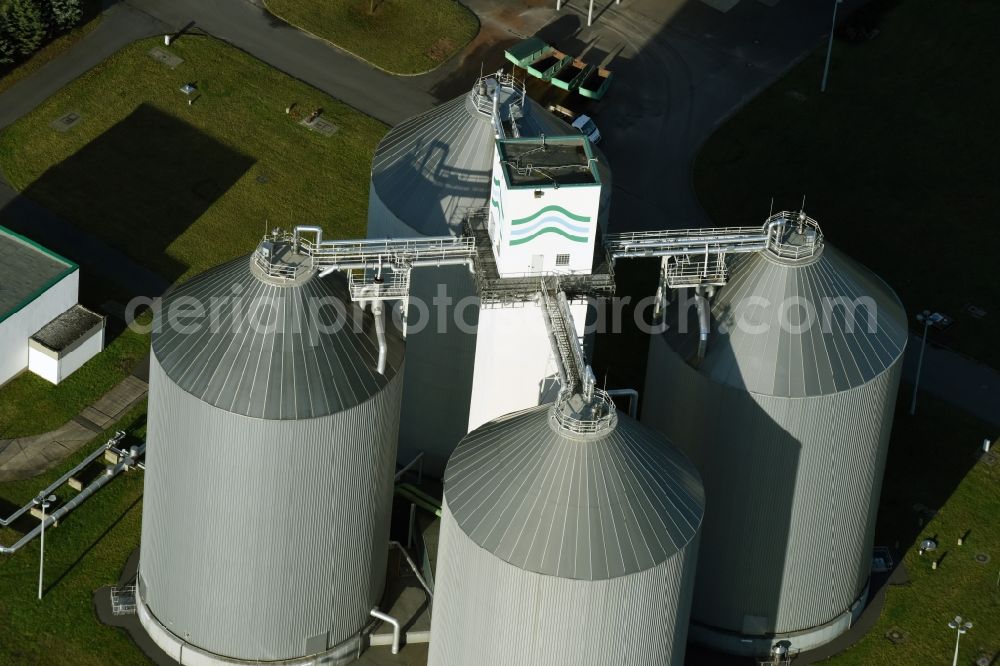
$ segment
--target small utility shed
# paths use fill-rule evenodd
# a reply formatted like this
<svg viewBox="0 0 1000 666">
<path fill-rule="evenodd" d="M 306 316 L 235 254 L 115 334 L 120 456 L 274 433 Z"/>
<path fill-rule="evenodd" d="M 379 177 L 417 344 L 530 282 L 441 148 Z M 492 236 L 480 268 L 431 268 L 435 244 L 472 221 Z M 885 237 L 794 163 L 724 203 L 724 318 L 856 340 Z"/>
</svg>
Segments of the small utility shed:
<svg viewBox="0 0 1000 666">
<path fill-rule="evenodd" d="M 81 305 L 75 305 L 47 324 L 32 336 L 29 341 L 29 370 L 56 385 L 104 348 L 105 318 Z"/>
<path fill-rule="evenodd" d="M 79 284 L 79 269 L 77 265 L 24 237 L 0 226 L 0 385 L 29 367 L 29 347 L 31 338 L 77 305 Z M 100 321 L 100 331 L 88 330 L 84 340 L 77 339 L 67 345 L 69 352 L 85 347 L 84 351 L 92 349 L 94 336 L 98 338 L 98 348 L 81 360 L 83 352 L 73 355 L 74 369 L 98 352 L 103 344 L 103 318 L 97 317 Z M 55 382 L 69 374 L 68 363 L 58 379 L 46 378 Z"/>
</svg>

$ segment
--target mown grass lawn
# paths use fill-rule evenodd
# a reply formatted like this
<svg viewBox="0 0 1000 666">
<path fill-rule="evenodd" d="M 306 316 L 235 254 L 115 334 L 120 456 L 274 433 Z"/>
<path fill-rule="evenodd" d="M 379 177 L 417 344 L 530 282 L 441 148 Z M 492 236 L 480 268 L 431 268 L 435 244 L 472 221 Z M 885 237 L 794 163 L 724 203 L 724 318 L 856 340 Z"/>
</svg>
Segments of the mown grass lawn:
<svg viewBox="0 0 1000 666">
<path fill-rule="evenodd" d="M 45 664 L 78 664 L 83 666 L 134 665 L 149 663 L 123 632 L 100 624 L 92 612 L 92 593 L 96 588 L 116 582 L 129 555 L 139 545 L 143 486 L 142 472 L 131 471 L 120 475 L 62 520 L 59 526 L 46 530 L 44 596 L 40 602 L 37 598 L 37 582 L 40 544 L 37 539 L 13 555 L 0 555 L 0 663 L 14 665 Z M 22 505 L 110 437 L 112 429 L 93 441 L 57 468 L 33 479 L 0 484 L 0 498 L 4 516 L 9 515 L 11 507 Z M 135 442 L 145 438 L 145 404 L 134 409 L 119 424 Z M 16 529 L 0 528 L 0 542 L 9 545 L 23 534 Z M 65 486 L 55 492 L 61 503 L 70 499 L 77 493 Z M 18 527 L 27 530 L 38 521 L 33 518 L 24 518 Z"/>
<path fill-rule="evenodd" d="M 480 26 L 475 15 L 457 0 L 373 0 L 313 0 L 266 0 L 266 6 L 276 15 L 289 22 L 331 42 L 387 71 L 398 74 L 415 74 L 431 70 L 460 50 L 474 38 Z M 376 11 L 370 11 L 373 3 Z"/>
<path fill-rule="evenodd" d="M 267 229 L 319 223 L 331 236 L 352 237 L 364 236 L 371 155 L 387 128 L 377 121 L 227 45 L 209 37 L 185 36 L 166 50 L 184 60 L 174 70 L 149 56 L 150 49 L 163 47 L 161 39 L 144 40 L 128 46 L 80 78 L 0 134 L 0 167 L 22 193 L 78 226 L 98 236 L 169 279 L 182 279 L 252 250 Z M 340 129 L 329 138 L 305 128 L 297 120 L 317 109 Z M 81 121 L 67 132 L 55 131 L 49 124 L 70 112 L 80 114 Z M 178 89 L 186 83 L 193 83 L 198 91 L 188 97 Z M 70 256 L 85 268 L 87 258 Z"/>
<path fill-rule="evenodd" d="M 75 416 L 85 407 L 98 399 L 133 371 L 136 365 L 149 352 L 150 336 L 127 328 L 109 343 L 103 352 L 93 358 L 58 385 L 54 385 L 31 372 L 25 371 L 0 387 L 0 440 L 47 432 L 58 427 Z M 140 324 L 149 324 L 151 316 L 148 312 L 137 319 Z"/>
<path fill-rule="evenodd" d="M 881 32 L 872 41 L 835 43 L 828 92 L 818 92 L 825 56 L 825 44 L 726 123 L 708 140 L 694 164 L 694 182 L 699 198 L 716 224 L 758 224 L 767 213 L 770 197 L 775 196 L 775 208 L 797 209 L 804 194 L 807 211 L 820 221 L 827 239 L 873 269 L 896 289 L 911 314 L 929 308 L 954 316 L 957 324 L 938 340 L 999 368 L 1000 280 L 996 280 L 996 258 L 1000 240 L 997 212 L 1000 208 L 1000 131 L 1000 86 L 996 85 L 996 27 L 1000 21 L 1000 4 L 991 0 L 952 2 L 879 0 L 870 6 L 868 21 Z M 978 320 L 965 312 L 968 303 L 987 310 L 987 316 Z"/>
<path fill-rule="evenodd" d="M 997 586 L 1000 562 L 1000 460 L 990 465 L 979 461 L 974 456 L 984 437 L 995 438 L 999 434 L 954 408 L 932 399 L 923 398 L 917 416 L 909 417 L 906 390 L 900 395 L 879 515 L 876 543 L 891 547 L 898 541 L 907 552 L 903 561 L 911 582 L 888 588 L 885 606 L 876 627 L 851 649 L 823 663 L 833 666 L 870 666 L 874 664 L 948 664 L 954 652 L 955 633 L 946 624 L 957 614 L 973 622 L 975 627 L 962 639 L 960 665 L 970 665 L 983 656 L 1000 655 L 1000 590 Z M 934 537 L 940 546 L 933 554 L 918 555 L 920 541 Z M 938 512 L 921 527 L 916 522 L 921 515 L 916 507 Z M 903 642 L 895 644 L 885 637 L 893 628 L 904 634 Z M 979 553 L 990 557 L 985 565 L 975 560 Z M 937 570 L 932 570 L 932 562 L 945 555 Z M 957 546 L 958 537 L 967 535 L 964 546 Z"/>
</svg>

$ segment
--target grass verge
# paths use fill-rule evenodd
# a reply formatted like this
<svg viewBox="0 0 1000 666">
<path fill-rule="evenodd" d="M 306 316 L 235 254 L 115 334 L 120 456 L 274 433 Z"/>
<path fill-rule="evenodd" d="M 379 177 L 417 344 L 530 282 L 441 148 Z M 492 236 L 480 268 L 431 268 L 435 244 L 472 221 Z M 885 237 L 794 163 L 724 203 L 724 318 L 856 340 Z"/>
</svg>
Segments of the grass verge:
<svg viewBox="0 0 1000 666">
<path fill-rule="evenodd" d="M 39 544 L 37 539 L 13 555 L 0 555 L 0 624 L 3 628 L 3 638 L 0 642 L 0 664 L 78 664 L 87 666 L 128 665 L 148 663 L 146 659 L 122 631 L 100 625 L 93 613 L 91 603 L 93 589 L 115 583 L 128 556 L 139 545 L 143 481 L 142 473 L 132 471 L 119 476 L 77 508 L 56 527 L 46 530 L 44 596 L 40 602 L 37 598 Z M 0 499 L 6 516 L 11 506 L 20 506 L 109 438 L 114 430 L 108 430 L 56 468 L 34 479 L 0 484 Z M 129 412 L 116 427 L 123 427 L 135 441 L 145 438 L 145 404 Z M 0 540 L 7 545 L 20 537 L 21 531 L 0 527 Z M 61 502 L 76 494 L 66 486 L 56 492 Z M 36 519 L 25 519 L 24 529 L 38 523 Z"/>
<path fill-rule="evenodd" d="M 896 289 L 911 314 L 927 308 L 953 315 L 957 324 L 937 337 L 940 342 L 1000 368 L 1000 353 L 995 332 L 1000 313 L 1000 285 L 989 257 L 1000 244 L 1000 227 L 994 221 L 1000 202 L 997 118 L 1000 114 L 1000 87 L 988 84 L 988 63 L 995 61 L 995 27 L 1000 21 L 1000 3 L 984 0 L 950 3 L 917 0 L 894 2 L 883 0 L 873 3 L 861 18 L 880 32 L 870 41 L 835 43 L 828 92 L 818 93 L 826 49 L 820 48 L 726 123 L 705 144 L 694 165 L 694 184 L 700 199 L 717 225 L 754 224 L 763 219 L 772 195 L 777 208 L 797 209 L 806 194 L 806 210 L 820 221 L 828 240 L 873 269 Z M 966 311 L 967 304 L 986 309 L 987 315 L 979 320 Z"/>
<path fill-rule="evenodd" d="M 478 32 L 479 24 L 475 15 L 457 0 L 266 0 L 267 8 L 286 21 L 320 37 L 381 68 L 395 74 L 417 74 L 433 69 L 459 51 L 473 39 Z"/>
<path fill-rule="evenodd" d="M 59 384 L 55 385 L 26 370 L 0 388 L 0 438 L 6 439 L 43 433 L 55 429 L 78 414 L 83 408 L 97 400 L 132 372 L 136 365 L 149 350 L 150 336 L 126 328 L 100 353 Z M 138 318 L 139 323 L 148 324 L 152 315 L 147 314 Z"/>
<path fill-rule="evenodd" d="M 75 225 L 99 237 L 171 280 L 181 279 L 252 250 L 267 228 L 319 223 L 331 237 L 364 236 L 371 156 L 386 126 L 247 55 L 209 37 L 185 36 L 165 51 L 160 39 L 143 40 L 128 46 L 69 85 L 0 134 L 0 167 L 21 192 Z M 300 124 L 299 119 L 317 108 L 338 130 L 329 138 Z M 50 124 L 71 111 L 80 115 L 80 121 L 68 131 L 56 131 Z M 154 47 L 183 60 L 173 68 L 149 56 Z M 198 91 L 188 96 L 179 90 L 186 83 L 193 83 Z M 85 267 L 86 257 L 69 256 Z"/>
</svg>

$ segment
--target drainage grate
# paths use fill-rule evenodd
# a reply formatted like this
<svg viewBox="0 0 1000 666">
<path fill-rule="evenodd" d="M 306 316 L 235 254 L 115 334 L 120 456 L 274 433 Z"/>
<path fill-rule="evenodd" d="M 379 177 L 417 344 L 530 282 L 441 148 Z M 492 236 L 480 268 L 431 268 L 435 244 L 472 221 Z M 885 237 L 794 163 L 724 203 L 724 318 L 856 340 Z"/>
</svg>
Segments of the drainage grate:
<svg viewBox="0 0 1000 666">
<path fill-rule="evenodd" d="M 136 587 L 134 584 L 121 587 L 112 587 L 111 594 L 112 611 L 114 615 L 127 615 L 136 613 Z"/>
</svg>

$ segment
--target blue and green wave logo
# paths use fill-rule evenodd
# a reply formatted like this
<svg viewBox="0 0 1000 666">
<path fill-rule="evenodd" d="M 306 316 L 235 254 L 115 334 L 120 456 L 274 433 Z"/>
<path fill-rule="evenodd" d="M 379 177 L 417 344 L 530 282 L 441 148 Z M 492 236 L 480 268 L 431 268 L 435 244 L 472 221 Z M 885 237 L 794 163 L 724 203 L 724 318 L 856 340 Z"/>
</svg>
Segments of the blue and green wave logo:
<svg viewBox="0 0 1000 666">
<path fill-rule="evenodd" d="M 491 198 L 491 203 L 494 208 L 496 208 L 499 216 L 499 221 L 502 223 L 504 219 L 502 204 L 499 202 L 500 194 L 499 189 L 496 194 L 497 198 Z M 500 182 L 498 178 L 494 177 L 493 182 L 496 187 L 499 188 Z"/>
<path fill-rule="evenodd" d="M 511 221 L 512 228 L 510 246 L 527 243 L 544 234 L 551 233 L 560 235 L 574 242 L 584 243 L 588 242 L 590 217 L 575 214 L 557 205 L 543 207 L 538 211 L 527 217 L 515 219 Z"/>
</svg>

